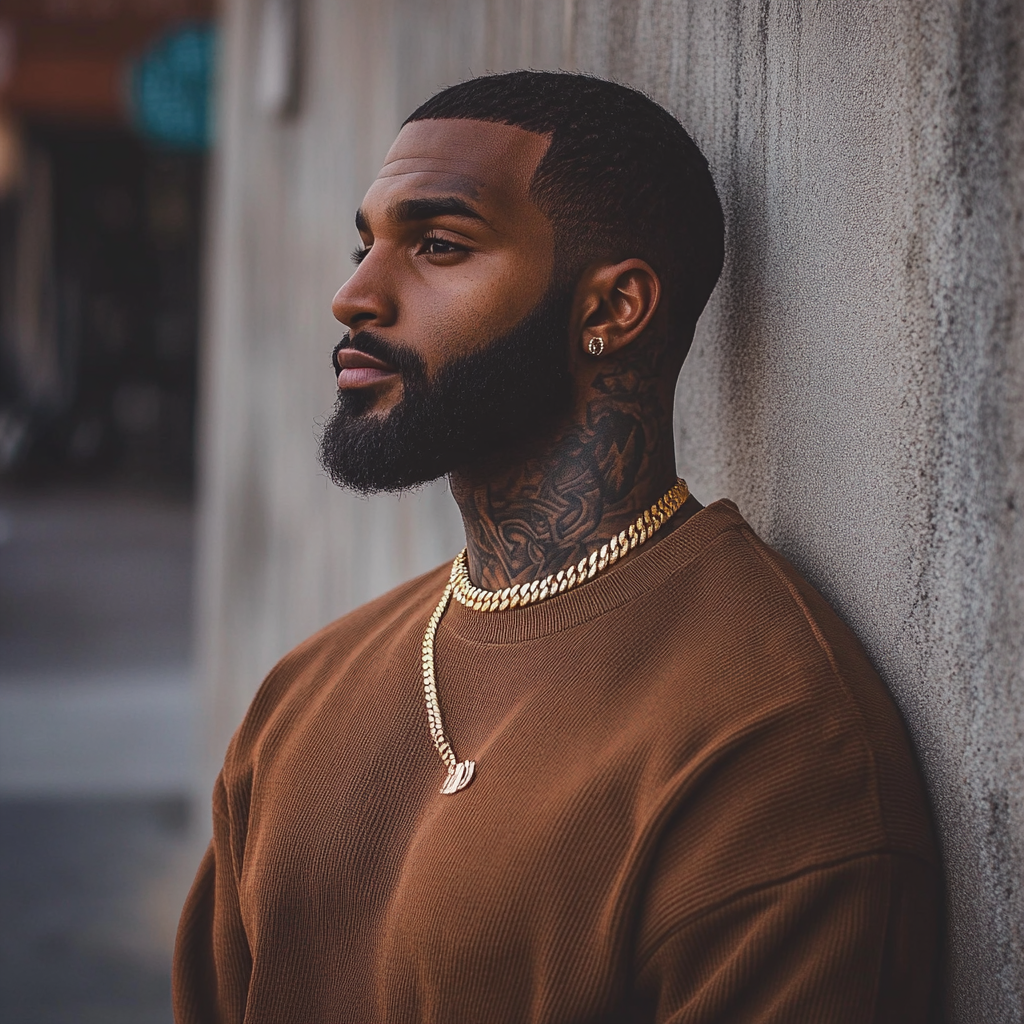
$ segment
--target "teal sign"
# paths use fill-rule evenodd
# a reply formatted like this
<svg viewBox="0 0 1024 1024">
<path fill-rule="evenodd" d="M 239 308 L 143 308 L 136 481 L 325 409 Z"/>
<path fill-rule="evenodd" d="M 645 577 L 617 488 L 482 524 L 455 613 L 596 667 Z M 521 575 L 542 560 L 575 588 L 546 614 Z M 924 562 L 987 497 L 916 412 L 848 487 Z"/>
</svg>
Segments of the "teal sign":
<svg viewBox="0 0 1024 1024">
<path fill-rule="evenodd" d="M 130 66 L 129 79 L 132 122 L 137 131 L 147 139 L 173 147 L 198 150 L 208 148 L 212 139 L 212 100 L 216 43 L 216 30 L 207 24 L 188 24 L 165 33 Z"/>
</svg>

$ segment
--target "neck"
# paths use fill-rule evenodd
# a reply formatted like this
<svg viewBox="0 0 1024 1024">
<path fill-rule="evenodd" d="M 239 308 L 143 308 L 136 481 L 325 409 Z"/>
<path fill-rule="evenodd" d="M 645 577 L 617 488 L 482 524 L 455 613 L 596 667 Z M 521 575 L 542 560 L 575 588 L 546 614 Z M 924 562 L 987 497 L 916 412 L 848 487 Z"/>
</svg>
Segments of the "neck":
<svg viewBox="0 0 1024 1024">
<path fill-rule="evenodd" d="M 618 364 L 608 361 L 579 396 L 572 418 L 548 438 L 513 456 L 509 455 L 451 474 L 452 491 L 464 518 L 470 576 L 476 584 L 490 590 L 538 579 L 567 567 L 628 526 L 670 489 L 676 478 L 671 419 L 672 400 L 655 367 Z"/>
</svg>

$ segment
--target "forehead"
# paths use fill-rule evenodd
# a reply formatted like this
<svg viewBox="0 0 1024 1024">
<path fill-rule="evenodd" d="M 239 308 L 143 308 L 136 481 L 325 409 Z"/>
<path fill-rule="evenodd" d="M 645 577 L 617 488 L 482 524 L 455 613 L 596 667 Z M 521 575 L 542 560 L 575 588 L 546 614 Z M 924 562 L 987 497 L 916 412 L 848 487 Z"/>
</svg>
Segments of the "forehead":
<svg viewBox="0 0 1024 1024">
<path fill-rule="evenodd" d="M 427 192 L 465 195 L 486 206 L 520 205 L 529 201 L 528 191 L 535 169 L 549 146 L 549 137 L 508 125 L 469 120 L 426 120 L 409 123 L 402 129 L 388 153 L 382 167 L 368 193 L 364 205 Z"/>
</svg>

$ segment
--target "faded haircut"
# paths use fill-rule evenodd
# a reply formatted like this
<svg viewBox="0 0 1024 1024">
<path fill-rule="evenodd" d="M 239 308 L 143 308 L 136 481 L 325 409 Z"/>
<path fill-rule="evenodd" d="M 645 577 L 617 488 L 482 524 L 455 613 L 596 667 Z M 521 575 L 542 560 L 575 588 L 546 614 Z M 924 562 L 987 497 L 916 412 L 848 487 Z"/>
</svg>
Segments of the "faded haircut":
<svg viewBox="0 0 1024 1024">
<path fill-rule="evenodd" d="M 503 123 L 550 137 L 550 146 L 536 169 L 530 196 L 553 223 L 557 272 L 563 284 L 574 283 L 586 266 L 597 259 L 644 258 L 661 278 L 671 334 L 688 349 L 693 328 L 720 276 L 724 254 L 724 231 L 722 210 L 706 158 L 673 115 L 638 90 L 583 74 L 524 70 L 478 77 L 446 88 L 423 103 L 406 121 L 461 119 Z"/>
</svg>

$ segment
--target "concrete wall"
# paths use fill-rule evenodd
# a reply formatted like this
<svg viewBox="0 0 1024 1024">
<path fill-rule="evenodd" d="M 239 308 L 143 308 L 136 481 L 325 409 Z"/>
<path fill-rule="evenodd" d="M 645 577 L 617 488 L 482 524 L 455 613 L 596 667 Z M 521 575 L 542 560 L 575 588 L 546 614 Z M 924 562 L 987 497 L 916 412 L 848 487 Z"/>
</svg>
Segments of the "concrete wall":
<svg viewBox="0 0 1024 1024">
<path fill-rule="evenodd" d="M 461 545 L 459 523 L 443 484 L 404 498 L 357 499 L 333 490 L 316 467 L 313 422 L 331 408 L 333 383 L 326 359 L 339 331 L 329 301 L 349 271 L 352 214 L 406 112 L 436 88 L 474 73 L 520 66 L 578 67 L 641 86 L 680 115 L 711 160 L 728 216 L 729 256 L 722 282 L 701 326 L 678 392 L 679 467 L 702 501 L 730 495 L 767 539 L 793 559 L 854 627 L 889 684 L 914 734 L 940 826 L 949 881 L 949 1010 L 953 1022 L 1018 1022 L 1024 1018 L 1024 270 L 1024 6 L 993 0 L 820 0 L 306 0 L 301 37 L 302 86 L 296 115 L 282 121 L 259 112 L 253 80 L 260 8 L 256 0 L 227 3 L 207 340 L 200 628 L 211 749 L 218 756 L 264 672 L 289 646 L 332 617 L 449 556 Z"/>
</svg>

